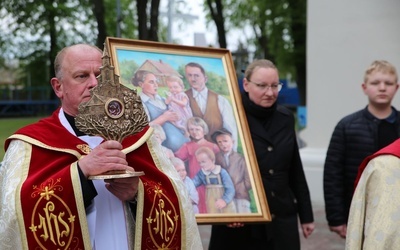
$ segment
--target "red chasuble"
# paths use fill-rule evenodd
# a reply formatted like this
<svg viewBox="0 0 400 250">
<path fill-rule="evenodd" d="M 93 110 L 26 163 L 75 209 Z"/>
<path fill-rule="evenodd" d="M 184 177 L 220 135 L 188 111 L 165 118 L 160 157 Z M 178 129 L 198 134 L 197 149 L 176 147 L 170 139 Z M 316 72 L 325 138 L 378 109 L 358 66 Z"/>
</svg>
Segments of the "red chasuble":
<svg viewBox="0 0 400 250">
<path fill-rule="evenodd" d="M 19 214 L 21 231 L 26 234 L 21 237 L 27 241 L 22 244 L 29 249 L 91 249 L 90 239 L 78 171 L 76 164 L 79 158 L 89 153 L 89 146 L 83 141 L 71 134 L 63 127 L 58 118 L 59 109 L 49 117 L 18 131 L 6 141 L 5 148 L 7 149 L 11 139 L 20 139 L 33 145 L 26 179 L 18 189 L 20 203 L 16 205 Z M 146 174 L 140 177 L 141 183 L 138 196 L 139 200 L 137 207 L 135 239 L 135 249 L 182 249 L 182 241 L 185 237 L 182 228 L 182 217 L 180 204 L 175 187 L 171 180 L 158 168 L 159 164 L 157 156 L 152 147 L 149 137 L 152 131 L 147 127 L 141 132 L 127 138 L 122 142 L 127 158 L 128 164 L 138 171 L 142 171 Z"/>
<path fill-rule="evenodd" d="M 376 157 L 380 155 L 388 154 L 396 156 L 400 158 L 400 139 L 397 139 L 397 140 L 385 147 L 373 154 L 365 158 L 359 167 L 357 176 L 355 182 L 355 188 L 356 188 L 360 178 L 369 161 Z"/>
</svg>

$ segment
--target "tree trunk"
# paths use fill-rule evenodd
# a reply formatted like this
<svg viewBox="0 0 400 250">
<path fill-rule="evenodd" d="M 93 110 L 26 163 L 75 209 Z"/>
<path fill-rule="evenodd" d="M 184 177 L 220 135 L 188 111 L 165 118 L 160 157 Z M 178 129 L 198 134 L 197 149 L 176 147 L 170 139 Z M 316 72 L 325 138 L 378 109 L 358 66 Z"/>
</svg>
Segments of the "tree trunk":
<svg viewBox="0 0 400 250">
<path fill-rule="evenodd" d="M 218 37 L 218 41 L 221 48 L 227 48 L 226 33 L 224 22 L 225 20 L 223 14 L 223 5 L 221 0 L 217 0 L 211 1 L 213 0 L 207 0 L 207 4 L 210 10 L 210 13 L 212 18 L 215 23 L 217 29 Z M 215 4 L 216 8 L 213 8 L 213 1 Z"/>
<path fill-rule="evenodd" d="M 307 7 L 305 2 L 294 0 L 288 0 L 290 9 L 296 11 L 291 11 L 291 31 L 294 47 L 293 61 L 295 65 L 296 71 L 296 78 L 297 86 L 299 91 L 300 99 L 300 105 L 306 105 L 306 88 L 307 74 L 306 59 L 307 61 L 306 52 L 306 19 Z"/>
<path fill-rule="evenodd" d="M 138 31 L 139 39 L 142 40 L 148 40 L 149 35 L 148 37 L 147 20 L 147 0 L 137 0 L 136 3 L 137 10 L 138 24 Z"/>
<path fill-rule="evenodd" d="M 148 33 L 149 33 L 149 37 L 148 40 L 154 41 L 158 41 L 158 24 L 159 10 L 160 0 L 152 0 L 151 2 L 150 21 L 150 27 Z"/>
<path fill-rule="evenodd" d="M 50 43 L 50 48 L 48 60 L 50 61 L 47 78 L 48 78 L 48 82 L 50 82 L 50 79 L 55 76 L 54 67 L 54 61 L 58 51 L 57 44 L 57 36 L 55 20 L 55 16 L 54 11 L 50 11 L 46 14 L 48 14 L 47 18 L 48 18 L 49 29 Z M 50 95 L 48 99 L 53 100 L 57 99 L 57 97 L 54 92 L 55 91 L 50 91 Z"/>
<path fill-rule="evenodd" d="M 93 12 L 97 22 L 98 32 L 98 34 L 96 44 L 100 49 L 103 49 L 107 34 L 105 22 L 105 11 L 104 4 L 103 0 L 92 0 L 92 4 Z"/>
<path fill-rule="evenodd" d="M 255 28 L 257 25 L 258 24 L 253 24 L 254 33 L 256 37 L 256 39 L 258 43 L 257 50 L 259 52 L 255 55 L 256 57 L 260 56 L 265 59 L 267 59 L 271 61 L 275 64 L 276 64 L 275 58 L 271 53 L 268 45 L 269 41 L 269 40 L 266 29 L 263 25 L 262 27 L 260 26 L 258 27 L 260 31 L 259 34 Z"/>
</svg>

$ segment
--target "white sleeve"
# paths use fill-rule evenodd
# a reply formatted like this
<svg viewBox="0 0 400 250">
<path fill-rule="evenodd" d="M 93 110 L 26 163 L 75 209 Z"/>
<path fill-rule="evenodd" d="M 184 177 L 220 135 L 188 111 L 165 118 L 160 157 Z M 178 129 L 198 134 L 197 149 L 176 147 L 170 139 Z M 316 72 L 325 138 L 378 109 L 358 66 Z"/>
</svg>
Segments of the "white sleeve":
<svg viewBox="0 0 400 250">
<path fill-rule="evenodd" d="M 23 249 L 21 236 L 26 233 L 21 233 L 19 228 L 16 209 L 16 202 L 18 190 L 17 189 L 26 178 L 30 158 L 29 158 L 31 150 L 31 145 L 19 140 L 12 140 L 1 163 L 0 170 L 0 249 L 8 249 L 11 245 L 13 249 Z"/>
</svg>

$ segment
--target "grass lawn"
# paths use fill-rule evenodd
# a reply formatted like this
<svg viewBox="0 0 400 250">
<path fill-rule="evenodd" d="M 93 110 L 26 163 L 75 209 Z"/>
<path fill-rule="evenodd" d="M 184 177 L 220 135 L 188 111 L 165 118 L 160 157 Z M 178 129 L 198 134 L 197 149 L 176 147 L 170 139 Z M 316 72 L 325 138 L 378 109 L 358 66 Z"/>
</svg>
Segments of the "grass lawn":
<svg viewBox="0 0 400 250">
<path fill-rule="evenodd" d="M 22 127 L 31 123 L 38 121 L 41 117 L 24 117 L 22 118 L 1 118 L 0 121 L 0 161 L 2 160 L 5 152 L 4 151 L 4 141 L 17 130 Z"/>
</svg>

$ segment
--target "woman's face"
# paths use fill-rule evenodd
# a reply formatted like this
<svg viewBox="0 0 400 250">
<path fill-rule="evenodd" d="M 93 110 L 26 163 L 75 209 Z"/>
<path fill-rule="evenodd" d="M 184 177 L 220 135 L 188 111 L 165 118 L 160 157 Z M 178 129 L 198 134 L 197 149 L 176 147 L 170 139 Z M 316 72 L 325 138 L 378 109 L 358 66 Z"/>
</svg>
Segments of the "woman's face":
<svg viewBox="0 0 400 250">
<path fill-rule="evenodd" d="M 143 82 L 140 83 L 141 89 L 142 87 L 142 92 L 148 96 L 153 97 L 157 94 L 158 86 L 157 79 L 155 75 L 153 74 L 147 74 Z"/>
<path fill-rule="evenodd" d="M 272 86 L 276 86 L 280 84 L 279 80 L 279 76 L 277 70 L 272 68 L 267 68 L 257 67 L 253 72 L 252 76 L 248 79 L 244 78 L 243 81 L 243 85 L 244 89 L 248 94 L 251 101 L 260 106 L 265 108 L 270 107 L 275 103 L 278 97 L 279 92 L 277 88 L 274 89 Z"/>
</svg>

